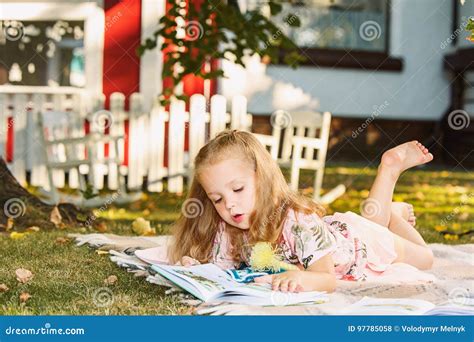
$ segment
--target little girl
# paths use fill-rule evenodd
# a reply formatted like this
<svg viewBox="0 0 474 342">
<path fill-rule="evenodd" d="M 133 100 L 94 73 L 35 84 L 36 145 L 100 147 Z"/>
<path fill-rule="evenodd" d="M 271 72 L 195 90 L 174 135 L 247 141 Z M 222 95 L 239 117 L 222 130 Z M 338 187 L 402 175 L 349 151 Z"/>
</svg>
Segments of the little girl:
<svg viewBox="0 0 474 342">
<path fill-rule="evenodd" d="M 305 196 L 300 195 L 290 190 L 279 167 L 262 144 L 250 133 L 236 130 L 223 132 L 201 148 L 195 159 L 195 172 L 188 196 L 189 201 L 198 202 L 201 210 L 197 215 L 182 215 L 174 226 L 174 238 L 170 256 L 171 262 L 180 262 L 184 265 L 212 262 L 224 268 L 237 268 L 248 262 L 252 246 L 259 241 L 270 242 L 279 250 L 288 263 L 294 264 L 300 269 L 256 278 L 256 282 L 270 282 L 274 290 L 294 292 L 303 291 L 334 291 L 336 279 L 362 280 L 371 275 L 382 272 L 393 262 L 403 262 L 421 269 L 431 268 L 433 255 L 421 236 L 413 226 L 414 222 L 409 205 L 392 204 L 392 196 L 397 179 L 405 169 L 431 161 L 434 157 L 423 145 L 416 141 L 407 142 L 383 153 L 377 175 L 368 198 L 362 205 L 362 216 L 349 212 L 325 216 L 323 207 Z"/>
</svg>

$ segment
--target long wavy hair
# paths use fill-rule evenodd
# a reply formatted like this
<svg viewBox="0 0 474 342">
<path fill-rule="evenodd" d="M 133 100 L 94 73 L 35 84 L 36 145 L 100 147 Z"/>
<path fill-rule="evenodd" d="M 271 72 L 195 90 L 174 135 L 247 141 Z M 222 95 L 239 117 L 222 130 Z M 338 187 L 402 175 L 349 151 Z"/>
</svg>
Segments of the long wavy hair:
<svg viewBox="0 0 474 342">
<path fill-rule="evenodd" d="M 244 232 L 248 231 L 246 243 L 251 246 L 260 241 L 276 243 L 281 233 L 282 227 L 289 209 L 308 214 L 316 213 L 321 216 L 326 212 L 323 207 L 309 198 L 290 190 L 286 181 L 276 161 L 272 159 L 270 154 L 260 142 L 249 132 L 233 130 L 222 132 L 200 149 L 194 161 L 195 170 L 191 185 L 180 217 L 173 226 L 173 241 L 169 255 L 172 262 L 177 262 L 184 256 L 189 256 L 198 260 L 203 263 L 211 261 L 213 244 L 221 218 L 201 185 L 200 177 L 207 167 L 214 165 L 226 159 L 239 157 L 251 164 L 256 172 L 255 206 L 250 216 L 250 226 L 249 230 L 243 230 L 226 224 L 226 230 L 229 234 L 232 248 L 231 252 L 235 262 L 243 261 Z"/>
</svg>

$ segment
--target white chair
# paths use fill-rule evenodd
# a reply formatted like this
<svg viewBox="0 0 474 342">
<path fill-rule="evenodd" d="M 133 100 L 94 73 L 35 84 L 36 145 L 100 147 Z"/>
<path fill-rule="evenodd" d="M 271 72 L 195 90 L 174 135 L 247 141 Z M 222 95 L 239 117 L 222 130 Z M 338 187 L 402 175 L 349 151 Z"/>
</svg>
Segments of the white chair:
<svg viewBox="0 0 474 342">
<path fill-rule="evenodd" d="M 255 134 L 261 143 L 268 148 L 270 153 L 280 166 L 290 168 L 290 188 L 293 190 L 298 190 L 299 184 L 299 176 L 302 169 L 315 170 L 314 188 L 313 199 L 323 203 L 330 203 L 345 192 L 345 187 L 341 184 L 323 196 L 321 194 L 325 163 L 327 151 L 331 119 L 331 114 L 328 112 L 321 113 L 315 112 L 296 112 L 290 113 L 283 111 L 278 111 L 273 114 L 271 119 L 272 125 L 272 135 Z"/>
<path fill-rule="evenodd" d="M 119 155 L 118 141 L 124 138 L 121 136 L 106 135 L 94 129 L 93 125 L 90 133 L 86 135 L 83 130 L 82 120 L 75 112 L 41 111 L 38 116 L 38 125 L 40 140 L 47 171 L 49 186 L 49 192 L 42 191 L 46 201 L 52 204 L 57 204 L 61 202 L 69 202 L 84 207 L 95 207 L 107 203 L 126 203 L 137 199 L 137 196 L 130 196 L 126 191 L 125 179 L 119 170 L 121 162 Z M 75 196 L 60 194 L 54 181 L 58 175 L 64 177 L 64 172 L 68 172 L 70 177 L 78 180 L 79 188 L 83 192 L 88 190 L 87 182 L 92 185 L 93 193 L 97 194 L 98 190 L 94 186 L 97 176 L 102 176 L 109 171 L 111 167 L 115 167 L 118 176 L 118 190 L 115 194 L 108 196 L 97 196 L 88 199 L 83 196 Z M 105 143 L 109 143 L 110 148 L 114 150 L 113 157 L 106 158 L 99 156 L 100 147 Z M 88 174 L 88 180 L 86 181 L 85 174 Z"/>
</svg>

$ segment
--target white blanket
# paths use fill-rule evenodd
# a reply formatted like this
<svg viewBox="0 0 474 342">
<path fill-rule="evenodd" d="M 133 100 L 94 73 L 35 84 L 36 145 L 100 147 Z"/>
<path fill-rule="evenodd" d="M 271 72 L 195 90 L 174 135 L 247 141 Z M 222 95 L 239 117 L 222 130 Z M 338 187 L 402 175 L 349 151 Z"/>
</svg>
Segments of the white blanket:
<svg viewBox="0 0 474 342">
<path fill-rule="evenodd" d="M 343 308 L 359 300 L 365 296 L 385 298 L 409 298 L 426 300 L 438 305 L 455 299 L 474 295 L 474 244 L 458 245 L 431 244 L 430 248 L 434 251 L 435 260 L 432 270 L 422 272 L 407 264 L 395 264 L 381 276 L 364 282 L 338 281 L 337 290 L 330 295 L 330 302 L 323 304 L 301 306 L 269 307 L 258 307 L 224 303 L 217 305 L 200 304 L 196 312 L 202 314 L 251 315 L 299 315 L 336 314 Z M 126 267 L 140 275 L 147 275 L 142 262 L 132 254 L 134 250 L 161 247 L 154 250 L 160 250 L 166 247 L 170 240 L 168 236 L 146 237 L 131 237 L 108 234 L 89 234 L 87 235 L 72 235 L 79 245 L 87 244 L 95 248 L 99 248 L 103 250 L 112 250 L 111 259 L 119 265 Z M 161 285 L 170 286 L 165 280 L 153 276 L 147 280 Z M 162 259 L 162 253 L 156 257 Z"/>
</svg>

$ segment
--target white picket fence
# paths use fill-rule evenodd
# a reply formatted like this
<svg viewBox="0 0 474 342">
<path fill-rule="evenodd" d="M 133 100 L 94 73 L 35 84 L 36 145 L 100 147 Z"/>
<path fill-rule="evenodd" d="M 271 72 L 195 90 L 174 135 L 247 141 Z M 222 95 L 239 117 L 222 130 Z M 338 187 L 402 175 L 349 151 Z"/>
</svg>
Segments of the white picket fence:
<svg viewBox="0 0 474 342">
<path fill-rule="evenodd" d="M 127 176 L 129 189 L 138 190 L 142 188 L 145 176 L 147 180 L 147 190 L 153 192 L 162 192 L 167 179 L 167 191 L 175 193 L 183 192 L 184 177 L 188 177 L 192 168 L 191 163 L 201 147 L 219 132 L 227 128 L 249 130 L 252 123 L 252 116 L 247 113 L 247 99 L 242 96 L 234 97 L 227 113 L 227 101 L 222 95 L 214 95 L 207 104 L 204 95 L 194 95 L 190 98 L 189 111 L 185 110 L 185 103 L 177 100 L 170 105 L 169 112 L 157 103 L 149 113 L 144 110 L 142 94 L 136 93 L 130 96 L 129 110 L 125 111 L 125 96 L 120 93 L 113 93 L 110 97 L 110 112 L 112 123 L 109 128 L 109 135 L 125 135 L 126 120 L 129 126 L 128 146 L 122 141 L 119 148 L 120 158 L 124 162 L 125 151 L 128 147 L 128 165 L 121 166 L 120 171 Z M 13 157 L 8 166 L 20 183 L 25 183 L 29 171 L 31 185 L 49 188 L 46 165 L 38 127 L 38 115 L 40 111 L 59 112 L 72 112 L 81 124 L 72 129 L 82 130 L 84 121 L 92 114 L 103 110 L 105 97 L 93 100 L 87 94 L 75 88 L 19 87 L 0 86 L 0 154 L 5 160 L 6 154 L 6 147 L 9 143 L 7 133 L 13 131 Z M 104 175 L 114 168 L 94 169 L 94 186 L 99 189 L 105 188 L 118 189 L 117 175 L 109 173 L 107 179 L 108 183 L 104 185 Z M 54 170 L 54 187 L 61 188 L 66 185 L 65 173 L 60 170 Z M 78 187 L 77 175 L 69 173 L 67 185 L 74 189 Z M 105 145 L 101 144 L 96 148 L 99 155 L 104 153 Z M 188 134 L 189 149 L 185 152 L 185 134 Z M 58 149 L 57 154 L 64 159 L 64 150 Z M 168 162 L 165 167 L 165 149 L 168 153 Z M 168 126 L 167 139 L 165 134 L 166 126 Z M 113 149 L 109 149 L 109 155 L 113 153 Z"/>
</svg>

